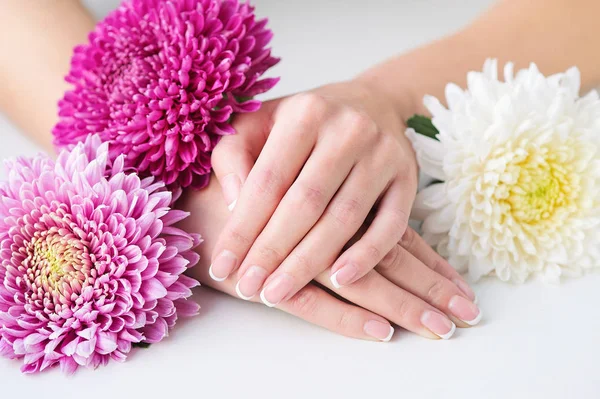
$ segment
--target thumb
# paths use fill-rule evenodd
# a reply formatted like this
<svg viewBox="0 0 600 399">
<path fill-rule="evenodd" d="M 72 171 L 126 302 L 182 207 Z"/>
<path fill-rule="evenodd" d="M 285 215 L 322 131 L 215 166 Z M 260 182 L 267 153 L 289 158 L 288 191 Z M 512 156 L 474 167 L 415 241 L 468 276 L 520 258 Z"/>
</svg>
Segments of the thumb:
<svg viewBox="0 0 600 399">
<path fill-rule="evenodd" d="M 235 134 L 230 136 L 224 136 L 219 142 L 213 151 L 212 156 L 212 161 L 213 169 L 222 189 L 224 198 L 230 211 L 234 208 L 243 183 L 246 179 L 256 159 L 254 155 L 249 149 L 247 138 Z"/>
<path fill-rule="evenodd" d="M 248 176 L 266 141 L 271 129 L 273 112 L 279 100 L 263 103 L 259 110 L 253 113 L 236 115 L 233 126 L 237 134 L 222 137 L 213 151 L 211 158 L 214 172 L 222 188 L 223 195 L 230 211 L 235 207 L 238 198 L 242 187 Z"/>
</svg>

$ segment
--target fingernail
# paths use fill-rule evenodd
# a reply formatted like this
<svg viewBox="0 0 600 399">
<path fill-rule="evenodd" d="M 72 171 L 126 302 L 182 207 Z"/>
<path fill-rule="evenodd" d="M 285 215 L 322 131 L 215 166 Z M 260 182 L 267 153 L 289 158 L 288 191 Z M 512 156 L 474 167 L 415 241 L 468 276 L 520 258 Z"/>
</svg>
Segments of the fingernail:
<svg viewBox="0 0 600 399">
<path fill-rule="evenodd" d="M 231 251 L 223 250 L 211 265 L 209 268 L 209 274 L 212 279 L 216 281 L 224 281 L 235 268 L 237 264 L 237 257 Z"/>
<path fill-rule="evenodd" d="M 256 294 L 259 289 L 262 285 L 267 276 L 267 272 L 264 268 L 257 266 L 251 266 L 244 274 L 238 282 L 235 288 L 237 295 L 241 298 L 245 300 L 249 300 L 253 298 Z"/>
<path fill-rule="evenodd" d="M 447 340 L 451 338 L 454 333 L 456 329 L 456 325 L 445 316 L 439 313 L 431 311 L 425 311 L 421 317 L 421 322 L 425 327 L 438 336 L 443 340 Z"/>
<path fill-rule="evenodd" d="M 461 296 L 456 295 L 451 298 L 449 304 L 449 308 L 453 315 L 467 324 L 471 326 L 477 325 L 481 321 L 482 313 L 478 307 L 472 302 L 468 300 Z"/>
<path fill-rule="evenodd" d="M 474 292 L 468 284 L 463 280 L 457 278 L 453 280 L 454 284 L 472 301 L 475 302 L 476 300 L 476 296 Z"/>
<path fill-rule="evenodd" d="M 347 264 L 331 275 L 330 279 L 335 288 L 338 289 L 342 286 L 350 284 L 358 273 L 358 267 L 352 264 Z"/>
<path fill-rule="evenodd" d="M 261 292 L 260 297 L 263 303 L 269 307 L 273 307 L 280 303 L 288 294 L 293 287 L 294 279 L 289 275 L 284 273 L 271 281 L 267 285 Z"/>
<path fill-rule="evenodd" d="M 235 207 L 235 206 L 237 203 L 237 199 L 235 200 L 231 203 L 228 205 L 228 209 L 231 213 Z"/>
<path fill-rule="evenodd" d="M 236 174 L 232 173 L 223 178 L 221 181 L 221 184 L 225 200 L 228 205 L 228 208 L 231 212 L 233 210 L 237 202 L 238 197 L 241 190 L 241 180 Z"/>
<path fill-rule="evenodd" d="M 383 322 L 375 320 L 372 320 L 365 323 L 364 328 L 364 332 L 368 335 L 384 342 L 388 342 L 392 337 L 394 333 L 394 328 L 388 323 Z"/>
</svg>

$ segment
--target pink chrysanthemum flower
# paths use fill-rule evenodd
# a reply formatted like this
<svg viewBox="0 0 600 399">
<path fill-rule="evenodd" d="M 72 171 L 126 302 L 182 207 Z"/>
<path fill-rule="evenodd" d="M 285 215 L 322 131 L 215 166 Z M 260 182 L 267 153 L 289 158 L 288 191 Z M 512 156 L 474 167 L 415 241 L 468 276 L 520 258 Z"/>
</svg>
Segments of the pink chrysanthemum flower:
<svg viewBox="0 0 600 399">
<path fill-rule="evenodd" d="M 0 184 L 0 354 L 6 357 L 24 359 L 23 372 L 36 372 L 58 364 L 66 372 L 74 372 L 78 366 L 96 367 L 110 360 L 124 360 L 134 343 L 155 343 L 164 338 L 178 317 L 196 314 L 199 306 L 188 298 L 197 282 L 181 274 L 197 262 L 199 257 L 192 249 L 200 242 L 200 236 L 188 234 L 172 225 L 187 216 L 186 212 L 170 209 L 171 193 L 163 189 L 164 183 L 153 183 L 152 176 L 142 180 L 134 173 L 128 174 L 123 171 L 124 157 L 118 157 L 111 166 L 108 157 L 108 143 L 102 144 L 98 136 L 90 136 L 84 143 L 80 143 L 70 152 L 63 151 L 56 162 L 42 155 L 32 159 L 21 158 L 7 162 L 8 181 Z"/>
<path fill-rule="evenodd" d="M 126 166 L 135 168 L 141 175 L 152 174 L 169 185 L 204 187 L 208 181 L 211 169 L 210 154 L 221 136 L 235 133 L 229 121 L 234 113 L 257 111 L 261 102 L 251 98 L 272 88 L 278 82 L 276 78 L 259 79 L 264 72 L 278 62 L 267 47 L 273 34 L 266 27 L 267 19 L 255 20 L 254 7 L 236 0 L 132 0 L 126 2 L 99 24 L 89 38 L 89 44 L 76 47 L 71 70 L 66 80 L 75 86 L 59 104 L 60 121 L 53 131 L 57 147 L 67 147 L 84 139 L 89 133 L 99 133 L 102 139 L 111 143 L 110 152 L 112 159 L 121 154 L 126 154 Z"/>
</svg>

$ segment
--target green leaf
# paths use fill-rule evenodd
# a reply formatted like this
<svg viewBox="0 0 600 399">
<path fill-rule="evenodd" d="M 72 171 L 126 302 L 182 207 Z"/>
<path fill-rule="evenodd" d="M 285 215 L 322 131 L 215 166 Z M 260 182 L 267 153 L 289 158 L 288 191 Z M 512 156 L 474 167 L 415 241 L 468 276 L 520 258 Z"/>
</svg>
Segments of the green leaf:
<svg viewBox="0 0 600 399">
<path fill-rule="evenodd" d="M 249 96 L 235 96 L 236 101 L 239 103 L 243 103 L 247 101 L 251 100 L 255 97 Z"/>
<path fill-rule="evenodd" d="M 145 349 L 150 347 L 151 345 L 150 343 L 144 342 L 140 342 L 138 343 L 132 343 L 132 347 L 135 347 Z"/>
<path fill-rule="evenodd" d="M 432 122 L 430 118 L 422 115 L 415 114 L 415 115 L 408 119 L 407 124 L 408 127 L 414 129 L 418 133 L 436 140 L 438 140 L 436 136 L 439 132 Z"/>
</svg>

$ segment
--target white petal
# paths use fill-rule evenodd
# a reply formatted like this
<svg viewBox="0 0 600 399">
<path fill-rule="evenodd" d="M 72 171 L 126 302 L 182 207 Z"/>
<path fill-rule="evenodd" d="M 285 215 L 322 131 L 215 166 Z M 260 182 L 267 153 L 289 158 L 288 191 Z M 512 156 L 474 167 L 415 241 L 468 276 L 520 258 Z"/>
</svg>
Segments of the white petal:
<svg viewBox="0 0 600 399">
<path fill-rule="evenodd" d="M 483 68 L 483 74 L 489 79 L 493 80 L 497 80 L 498 78 L 498 70 L 497 63 L 498 65 L 497 59 L 491 58 L 489 58 L 485 60 Z"/>
<path fill-rule="evenodd" d="M 480 278 L 489 274 L 494 270 L 494 265 L 485 258 L 478 258 L 471 256 L 469 263 L 469 268 L 468 272 L 469 274 L 469 278 L 473 281 L 478 281 Z"/>
<path fill-rule="evenodd" d="M 439 141 L 417 133 L 412 129 L 406 129 L 406 134 L 412 144 L 416 154 L 418 164 L 422 172 L 430 176 L 440 180 L 445 180 L 445 176 L 443 170 L 443 154 L 444 150 L 443 146 Z"/>
<path fill-rule="evenodd" d="M 505 82 L 510 83 L 512 83 L 514 79 L 514 63 L 510 62 L 509 62 L 505 64 L 504 69 L 504 78 Z"/>
<path fill-rule="evenodd" d="M 432 123 L 443 135 L 444 131 L 448 131 L 448 133 L 453 133 L 453 129 L 452 114 L 449 110 L 445 108 L 437 98 L 429 95 L 425 95 L 423 101 L 424 106 L 428 109 L 432 116 Z"/>
<path fill-rule="evenodd" d="M 418 220 L 423 220 L 434 211 L 443 207 L 450 203 L 445 191 L 443 183 L 436 183 L 438 184 L 433 184 L 421 190 L 416 196 L 411 214 L 411 218 Z"/>
<path fill-rule="evenodd" d="M 545 282 L 555 284 L 560 283 L 560 278 L 562 273 L 561 270 L 560 266 L 556 264 L 548 264 L 544 269 L 542 276 L 542 277 Z"/>
<path fill-rule="evenodd" d="M 422 231 L 432 234 L 440 234 L 449 232 L 455 219 L 455 212 L 453 206 L 445 206 L 447 207 L 435 211 L 430 214 L 424 221 L 422 227 Z"/>
<path fill-rule="evenodd" d="M 446 85 L 445 92 L 446 101 L 448 105 L 449 110 L 454 111 L 464 104 L 465 100 L 465 93 L 458 85 L 451 83 Z"/>
<path fill-rule="evenodd" d="M 576 67 L 572 67 L 566 71 L 561 81 L 562 86 L 568 89 L 569 93 L 573 96 L 577 96 L 580 90 L 581 76 L 579 69 Z"/>
</svg>

